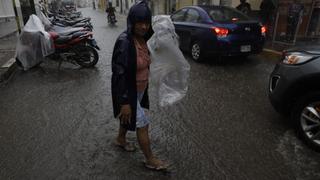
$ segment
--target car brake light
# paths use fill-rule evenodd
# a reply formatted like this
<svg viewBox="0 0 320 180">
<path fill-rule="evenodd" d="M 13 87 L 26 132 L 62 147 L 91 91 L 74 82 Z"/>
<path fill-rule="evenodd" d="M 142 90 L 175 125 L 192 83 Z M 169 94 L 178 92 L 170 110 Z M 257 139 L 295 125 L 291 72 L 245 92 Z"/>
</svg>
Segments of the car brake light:
<svg viewBox="0 0 320 180">
<path fill-rule="evenodd" d="M 264 37 L 266 34 L 267 29 L 266 26 L 262 26 L 261 29 L 261 33 Z"/>
<path fill-rule="evenodd" d="M 229 30 L 225 28 L 214 27 L 212 28 L 215 33 L 216 33 L 218 37 L 225 37 L 229 34 Z"/>
</svg>

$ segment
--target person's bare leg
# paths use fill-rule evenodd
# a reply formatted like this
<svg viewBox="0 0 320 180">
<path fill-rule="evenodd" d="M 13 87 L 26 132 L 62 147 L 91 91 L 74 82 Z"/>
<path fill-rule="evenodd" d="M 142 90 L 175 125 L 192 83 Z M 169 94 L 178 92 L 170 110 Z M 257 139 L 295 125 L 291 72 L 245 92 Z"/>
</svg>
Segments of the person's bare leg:
<svg viewBox="0 0 320 180">
<path fill-rule="evenodd" d="M 121 126 L 121 123 L 119 127 L 119 131 L 116 141 L 117 139 L 117 143 L 125 145 L 123 144 L 126 144 L 126 139 L 127 129 L 126 129 Z"/>
<path fill-rule="evenodd" d="M 144 155 L 147 160 L 153 157 L 153 156 L 150 146 L 150 141 L 148 131 L 148 125 L 142 128 L 137 128 L 137 137 L 140 147 L 143 152 Z"/>
<path fill-rule="evenodd" d="M 146 159 L 146 163 L 153 166 L 157 167 L 166 166 L 165 163 L 160 160 L 153 155 L 150 145 L 150 142 L 148 130 L 148 125 L 146 126 L 141 128 L 137 128 L 137 137 L 140 147 L 143 152 L 144 155 Z"/>
<path fill-rule="evenodd" d="M 127 129 L 123 128 L 120 123 L 120 125 L 118 135 L 115 142 L 116 145 L 124 149 L 125 151 L 130 152 L 134 152 L 136 149 L 135 145 L 133 144 L 135 143 L 130 143 L 126 141 L 126 139 Z"/>
</svg>

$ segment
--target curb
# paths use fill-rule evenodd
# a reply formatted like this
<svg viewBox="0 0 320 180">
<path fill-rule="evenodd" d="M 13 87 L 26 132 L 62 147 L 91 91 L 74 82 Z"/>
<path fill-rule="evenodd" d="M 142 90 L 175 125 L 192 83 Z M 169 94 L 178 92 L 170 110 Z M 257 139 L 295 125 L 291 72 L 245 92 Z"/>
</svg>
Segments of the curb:
<svg viewBox="0 0 320 180">
<path fill-rule="evenodd" d="M 3 39 L 11 36 L 17 33 L 18 31 L 18 29 L 16 29 L 16 30 L 12 32 L 2 36 L 0 36 L 0 39 Z"/>
<path fill-rule="evenodd" d="M 3 83 L 9 80 L 17 69 L 18 69 L 18 66 L 16 62 L 15 62 L 10 66 L 9 66 L 5 72 L 1 74 L 0 75 L 0 83 Z"/>
<path fill-rule="evenodd" d="M 263 51 L 269 53 L 275 54 L 276 55 L 280 55 L 281 57 L 282 53 L 282 52 L 271 49 L 265 48 L 264 47 Z"/>
<path fill-rule="evenodd" d="M 278 51 L 272 49 L 264 48 L 262 52 L 263 55 L 267 57 L 267 59 L 272 60 L 280 60 L 282 57 L 282 52 Z"/>
</svg>

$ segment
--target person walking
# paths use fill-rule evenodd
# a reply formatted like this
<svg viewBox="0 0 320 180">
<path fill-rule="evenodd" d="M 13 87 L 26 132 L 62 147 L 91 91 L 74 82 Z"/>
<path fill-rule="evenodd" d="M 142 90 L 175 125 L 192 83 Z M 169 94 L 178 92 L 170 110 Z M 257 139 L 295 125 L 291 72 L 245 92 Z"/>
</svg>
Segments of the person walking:
<svg viewBox="0 0 320 180">
<path fill-rule="evenodd" d="M 250 4 L 245 1 L 247 0 L 240 0 L 240 5 L 239 5 L 235 8 L 247 15 L 250 15 L 251 11 L 251 6 Z"/>
<path fill-rule="evenodd" d="M 275 8 L 275 7 L 272 1 L 270 0 L 263 0 L 260 5 L 260 13 L 259 11 L 260 17 L 262 24 L 266 25 L 270 25 L 271 24 L 270 20 L 271 22 L 271 16 L 272 18 L 273 11 Z"/>
<path fill-rule="evenodd" d="M 153 32 L 151 26 L 152 15 L 147 3 L 144 1 L 140 1 L 131 7 L 127 19 L 127 30 L 120 35 L 117 40 L 113 51 L 112 62 L 112 93 L 114 117 L 120 120 L 119 132 L 115 142 L 116 145 L 122 148 L 126 151 L 135 151 L 135 145 L 126 141 L 126 135 L 128 131 L 136 131 L 136 133 L 139 145 L 145 157 L 145 167 L 156 170 L 162 170 L 167 168 L 167 164 L 155 156 L 152 151 L 150 146 L 149 129 L 150 119 L 145 113 L 143 108 L 149 109 L 148 87 L 149 67 L 151 62 L 146 42 L 152 36 Z"/>
<path fill-rule="evenodd" d="M 113 17 L 115 21 L 116 22 L 117 22 L 115 14 L 115 8 L 111 5 L 113 4 L 109 2 L 107 8 L 106 6 L 106 11 L 107 15 L 108 23 L 111 23 L 112 19 L 111 18 Z"/>
<path fill-rule="evenodd" d="M 291 3 L 288 10 L 287 23 L 287 41 L 292 42 L 295 38 L 296 33 L 299 23 L 301 23 L 300 21 L 302 20 L 304 7 L 300 0 L 294 0 L 292 4 Z"/>
</svg>

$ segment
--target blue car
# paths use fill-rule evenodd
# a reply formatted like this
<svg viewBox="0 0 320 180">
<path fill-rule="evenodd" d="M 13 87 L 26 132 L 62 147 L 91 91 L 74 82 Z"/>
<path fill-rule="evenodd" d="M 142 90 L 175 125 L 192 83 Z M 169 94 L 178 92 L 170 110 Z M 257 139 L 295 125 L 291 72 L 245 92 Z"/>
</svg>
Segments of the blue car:
<svg viewBox="0 0 320 180">
<path fill-rule="evenodd" d="M 184 51 L 191 52 L 192 58 L 197 62 L 202 61 L 205 57 L 212 56 L 218 57 L 225 56 L 240 56 L 245 57 L 252 54 L 257 54 L 261 52 L 265 41 L 266 27 L 262 26 L 259 22 L 250 18 L 236 9 L 222 6 L 191 6 L 180 9 L 173 14 L 172 13 L 171 18 L 175 26 L 176 31 L 180 38 L 180 48 Z"/>
</svg>

